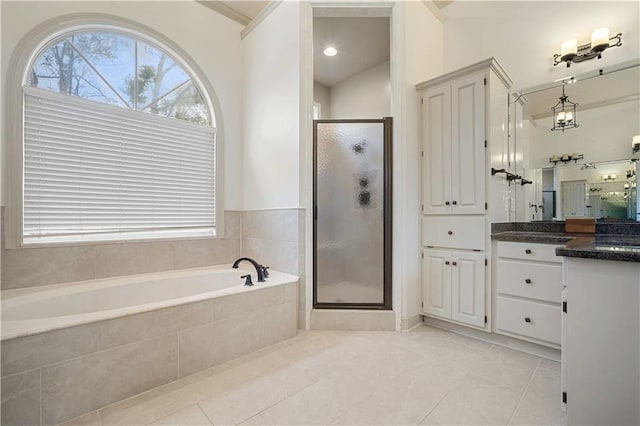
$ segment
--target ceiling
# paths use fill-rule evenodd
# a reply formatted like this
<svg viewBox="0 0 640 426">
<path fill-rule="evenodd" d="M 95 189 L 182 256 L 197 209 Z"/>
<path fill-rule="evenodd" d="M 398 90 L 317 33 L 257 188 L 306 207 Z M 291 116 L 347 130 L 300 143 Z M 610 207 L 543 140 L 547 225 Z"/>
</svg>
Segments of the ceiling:
<svg viewBox="0 0 640 426">
<path fill-rule="evenodd" d="M 374 66 L 390 60 L 390 24 L 388 18 L 314 18 L 313 24 L 314 32 L 314 81 L 329 87 L 337 83 L 362 72 Z M 323 54 L 324 49 L 329 46 L 334 46 L 338 51 L 338 55 L 329 58 Z"/>
<path fill-rule="evenodd" d="M 258 1 L 246 0 L 232 0 L 210 1 L 201 1 L 206 5 L 210 5 L 213 3 L 221 3 L 231 8 L 248 19 L 249 21 L 254 19 L 270 2 L 269 0 Z M 434 0 L 433 3 L 440 9 L 441 9 L 452 3 L 455 0 Z"/>
<path fill-rule="evenodd" d="M 579 103 L 578 110 L 615 103 L 634 97 L 640 97 L 640 65 L 626 69 L 586 79 L 576 81 L 575 83 L 566 85 L 565 91 L 571 101 Z M 530 117 L 534 119 L 551 116 L 550 108 L 558 102 L 562 93 L 561 82 L 557 86 L 529 94 L 525 94 L 527 101 L 524 107 L 524 114 L 526 118 Z"/>
</svg>

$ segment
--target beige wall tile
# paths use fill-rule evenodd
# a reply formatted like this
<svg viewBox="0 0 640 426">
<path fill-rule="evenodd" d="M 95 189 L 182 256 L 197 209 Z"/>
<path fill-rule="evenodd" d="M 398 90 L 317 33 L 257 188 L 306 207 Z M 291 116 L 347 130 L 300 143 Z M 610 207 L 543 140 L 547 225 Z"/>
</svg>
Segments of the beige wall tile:
<svg viewBox="0 0 640 426">
<path fill-rule="evenodd" d="M 16 425 L 40 425 L 40 370 L 37 369 L 1 378 L 1 389 L 2 399 L 0 407 L 1 417 L 1 424 L 5 426 Z"/>
<path fill-rule="evenodd" d="M 217 264 L 222 264 L 231 263 L 240 256 L 239 238 L 229 239 L 207 239 L 183 241 L 178 241 L 174 242 L 175 260 L 175 268 L 180 269 L 212 265 L 214 261 Z"/>
<path fill-rule="evenodd" d="M 298 251 L 298 242 L 293 242 L 251 238 L 243 238 L 242 247 L 243 255 L 253 258 L 261 264 L 270 266 L 272 269 L 288 273 L 297 275 L 299 266 Z"/>
<path fill-rule="evenodd" d="M 284 209 L 280 210 L 262 210 L 244 211 L 242 219 L 242 232 L 243 238 L 254 238 L 292 242 L 298 242 L 299 224 L 299 213 L 298 209 Z"/>
<path fill-rule="evenodd" d="M 62 361 L 97 351 L 97 337 L 96 328 L 93 324 L 90 324 L 37 334 L 3 341 L 1 345 L 2 375 L 8 375 Z"/>
<path fill-rule="evenodd" d="M 223 338 L 224 346 L 224 362 L 249 353 L 261 348 L 265 346 L 264 341 L 264 310 L 249 313 L 243 317 L 223 321 L 225 333 Z"/>
<path fill-rule="evenodd" d="M 104 245 L 96 246 L 96 278 L 135 274 L 168 270 L 174 269 L 174 245 L 170 242 L 144 242 L 140 243 L 131 243 Z"/>
<path fill-rule="evenodd" d="M 218 320 L 242 317 L 249 313 L 271 306 L 285 302 L 285 286 L 274 286 L 276 287 L 258 288 L 254 287 L 250 290 L 246 292 L 217 298 L 212 301 L 214 308 L 214 320 Z"/>
<path fill-rule="evenodd" d="M 213 314 L 214 300 L 206 300 L 199 302 L 191 303 L 113 319 L 95 324 L 98 330 L 99 340 L 98 345 L 99 349 L 104 349 L 185 329 L 213 321 Z"/>
<path fill-rule="evenodd" d="M 178 358 L 177 335 L 172 334 L 131 344 L 100 352 L 42 368 L 42 418 L 44 424 L 57 424 L 101 407 L 163 384 L 178 379 Z"/>
<path fill-rule="evenodd" d="M 95 250 L 93 246 L 58 247 L 42 248 L 32 248 L 5 250 L 2 243 L 2 289 L 8 289 L 39 286 L 50 284 L 90 279 L 94 278 Z"/>
<path fill-rule="evenodd" d="M 179 340 L 180 361 L 179 359 L 180 377 L 186 376 L 216 365 L 221 363 L 225 360 L 224 353 L 226 343 L 225 338 L 225 328 L 227 324 L 224 320 L 219 322 L 211 323 L 178 332 Z"/>
<path fill-rule="evenodd" d="M 115 276 L 230 263 L 240 255 L 242 212 L 225 212 L 225 235 L 223 239 L 199 239 L 134 243 L 121 243 L 21 249 L 9 250 L 1 249 L 1 259 L 2 289 L 21 288 Z"/>
<path fill-rule="evenodd" d="M 350 330 L 373 331 L 391 331 L 395 330 L 395 317 L 394 312 L 389 310 L 381 311 L 345 310 L 335 310 L 317 309 L 311 311 L 311 328 L 321 330 Z"/>
<path fill-rule="evenodd" d="M 264 310 L 264 340 L 265 345 L 271 345 L 281 341 L 295 336 L 297 332 L 297 312 L 298 308 L 296 302 L 290 302 L 273 306 Z"/>
</svg>

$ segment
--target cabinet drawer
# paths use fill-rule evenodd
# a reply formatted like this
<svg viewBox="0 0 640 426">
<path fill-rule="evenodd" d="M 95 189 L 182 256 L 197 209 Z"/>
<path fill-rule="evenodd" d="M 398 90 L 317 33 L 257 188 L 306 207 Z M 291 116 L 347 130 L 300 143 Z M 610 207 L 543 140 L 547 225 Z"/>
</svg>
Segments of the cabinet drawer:
<svg viewBox="0 0 640 426">
<path fill-rule="evenodd" d="M 485 250 L 485 220 L 484 216 L 473 217 L 455 216 L 429 216 L 423 218 L 422 227 L 422 239 L 423 245 L 437 247 L 460 249 Z"/>
<path fill-rule="evenodd" d="M 507 242 L 500 241 L 498 244 L 498 256 L 501 257 L 528 260 L 540 261 L 556 263 L 562 263 L 562 258 L 555 255 L 555 251 L 558 245 L 533 243 Z"/>
<path fill-rule="evenodd" d="M 500 258 L 497 263 L 497 289 L 499 293 L 551 302 L 560 303 L 561 299 L 562 283 L 562 268 L 560 264 L 551 264 L 511 260 Z"/>
<path fill-rule="evenodd" d="M 502 296 L 498 296 L 497 317 L 497 329 L 557 344 L 561 343 L 561 311 L 560 306 L 554 306 L 528 301 L 513 299 Z"/>
</svg>

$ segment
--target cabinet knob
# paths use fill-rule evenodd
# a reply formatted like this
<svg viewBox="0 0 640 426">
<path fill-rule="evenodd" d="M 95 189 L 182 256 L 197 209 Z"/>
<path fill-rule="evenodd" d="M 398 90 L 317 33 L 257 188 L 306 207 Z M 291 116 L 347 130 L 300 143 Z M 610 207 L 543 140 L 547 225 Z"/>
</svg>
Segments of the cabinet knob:
<svg viewBox="0 0 640 426">
<path fill-rule="evenodd" d="M 448 205 L 446 206 L 450 205 L 450 202 L 449 201 L 445 201 L 445 205 Z"/>
<path fill-rule="evenodd" d="M 454 266 L 458 265 L 457 264 L 457 262 L 453 261 L 452 264 Z"/>
<path fill-rule="evenodd" d="M 453 231 L 448 231 L 448 235 L 453 235 Z"/>
<path fill-rule="evenodd" d="M 449 261 L 445 261 L 445 265 L 450 265 L 450 262 Z"/>
<path fill-rule="evenodd" d="M 532 250 L 530 249 L 525 249 L 525 253 L 528 254 L 532 254 Z"/>
<path fill-rule="evenodd" d="M 453 206 L 454 205 L 457 205 L 457 201 L 452 201 Z"/>
<path fill-rule="evenodd" d="M 526 280 L 525 278 L 525 283 L 527 284 L 531 284 L 532 282 L 532 280 L 527 278 Z"/>
<path fill-rule="evenodd" d="M 531 318 L 529 317 L 525 317 L 524 320 L 526 323 L 531 323 Z"/>
</svg>

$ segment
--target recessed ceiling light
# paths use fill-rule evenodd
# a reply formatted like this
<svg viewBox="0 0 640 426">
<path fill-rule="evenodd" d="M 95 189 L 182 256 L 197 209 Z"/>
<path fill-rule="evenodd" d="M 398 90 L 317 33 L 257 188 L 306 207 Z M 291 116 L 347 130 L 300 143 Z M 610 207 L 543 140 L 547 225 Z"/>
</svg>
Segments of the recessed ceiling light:
<svg viewBox="0 0 640 426">
<path fill-rule="evenodd" d="M 337 54 L 337 50 L 333 47 L 329 46 L 331 47 L 328 47 L 323 51 L 324 55 L 329 56 L 334 56 Z"/>
</svg>

